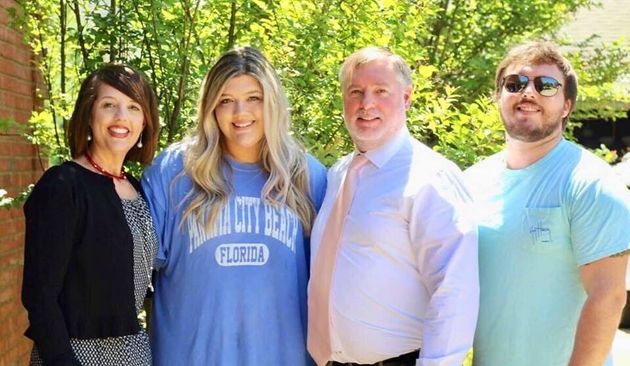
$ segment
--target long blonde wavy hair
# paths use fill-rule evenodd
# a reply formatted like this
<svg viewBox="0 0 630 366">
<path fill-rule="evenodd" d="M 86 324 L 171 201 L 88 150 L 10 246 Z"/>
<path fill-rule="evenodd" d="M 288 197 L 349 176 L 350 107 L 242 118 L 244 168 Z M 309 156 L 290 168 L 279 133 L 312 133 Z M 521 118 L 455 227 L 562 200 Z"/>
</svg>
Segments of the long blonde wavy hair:
<svg viewBox="0 0 630 366">
<path fill-rule="evenodd" d="M 285 205 L 296 213 L 302 224 L 305 234 L 309 235 L 316 211 L 311 200 L 307 162 L 304 148 L 290 133 L 290 112 L 289 103 L 276 72 L 267 59 L 257 50 L 251 47 L 238 47 L 223 54 L 205 76 L 198 103 L 197 128 L 189 139 L 184 157 L 184 171 L 193 181 L 193 188 L 185 202 L 190 202 L 183 212 L 182 224 L 191 216 L 195 224 L 204 228 L 206 233 L 211 233 L 217 215 L 227 203 L 229 194 L 233 192 L 233 187 L 229 178 L 224 173 L 226 167 L 224 143 L 214 112 L 225 85 L 231 78 L 242 75 L 250 75 L 259 81 L 263 91 L 263 114 L 264 136 L 259 153 L 259 160 L 268 177 L 260 195 L 265 203 L 275 206 Z"/>
</svg>

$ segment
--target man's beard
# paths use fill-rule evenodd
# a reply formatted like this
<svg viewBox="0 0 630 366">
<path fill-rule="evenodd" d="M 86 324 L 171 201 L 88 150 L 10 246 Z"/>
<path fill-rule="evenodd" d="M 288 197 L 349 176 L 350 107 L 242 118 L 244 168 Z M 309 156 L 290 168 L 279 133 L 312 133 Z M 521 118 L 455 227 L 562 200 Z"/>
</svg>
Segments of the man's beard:
<svg viewBox="0 0 630 366">
<path fill-rule="evenodd" d="M 562 120 L 561 115 L 557 116 L 550 116 L 552 117 L 542 121 L 541 125 L 537 126 L 533 126 L 517 122 L 519 121 L 508 120 L 504 115 L 502 111 L 500 111 L 501 118 L 505 129 L 508 135 L 513 139 L 525 142 L 534 142 L 542 140 L 551 135 L 562 125 Z M 551 123 L 548 121 L 554 119 L 557 118 L 555 123 Z"/>
</svg>

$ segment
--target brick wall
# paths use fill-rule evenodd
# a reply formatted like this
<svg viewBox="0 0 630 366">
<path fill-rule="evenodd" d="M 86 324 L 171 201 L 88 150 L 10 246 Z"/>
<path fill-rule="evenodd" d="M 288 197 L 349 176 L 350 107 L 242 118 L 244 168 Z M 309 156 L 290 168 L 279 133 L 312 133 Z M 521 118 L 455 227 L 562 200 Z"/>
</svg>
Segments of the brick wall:
<svg viewBox="0 0 630 366">
<path fill-rule="evenodd" d="M 23 262 L 24 222 L 21 207 L 9 210 L 0 208 L 0 365 L 28 365 L 31 343 L 23 334 L 28 323 L 25 311 L 21 305 L 20 297 Z M 23 43 L 22 35 L 10 27 L 7 9 L 15 6 L 15 0 L 0 0 L 0 119 L 10 118 L 21 124 L 26 123 L 32 111 L 38 103 L 36 97 L 36 84 L 39 79 L 35 68 L 31 66 L 33 62 L 33 56 L 28 46 Z M 35 182 L 41 174 L 42 170 L 36 148 L 30 144 L 14 130 L 0 130 L 0 188 L 8 191 L 9 196 L 13 197 L 29 184 Z"/>
</svg>

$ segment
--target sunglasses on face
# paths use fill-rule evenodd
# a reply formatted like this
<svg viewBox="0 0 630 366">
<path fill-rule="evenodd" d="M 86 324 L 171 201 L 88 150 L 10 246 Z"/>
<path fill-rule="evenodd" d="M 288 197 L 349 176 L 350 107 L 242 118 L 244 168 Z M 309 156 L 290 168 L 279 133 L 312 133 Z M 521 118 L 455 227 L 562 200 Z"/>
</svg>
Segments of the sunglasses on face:
<svg viewBox="0 0 630 366">
<path fill-rule="evenodd" d="M 557 94 L 558 90 L 562 85 L 560 82 L 553 78 L 548 76 L 538 76 L 533 78 L 535 90 L 542 96 L 551 97 Z M 506 91 L 510 93 L 520 93 L 526 88 L 530 80 L 526 75 L 512 74 L 504 77 L 502 83 Z"/>
</svg>

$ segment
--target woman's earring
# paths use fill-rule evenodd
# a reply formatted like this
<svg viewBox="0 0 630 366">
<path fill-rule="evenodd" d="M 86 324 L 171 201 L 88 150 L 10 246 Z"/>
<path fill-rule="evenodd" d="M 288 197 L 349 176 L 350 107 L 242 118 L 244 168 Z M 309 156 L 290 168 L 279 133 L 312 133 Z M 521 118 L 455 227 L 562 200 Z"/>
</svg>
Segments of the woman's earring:
<svg viewBox="0 0 630 366">
<path fill-rule="evenodd" d="M 87 139 L 88 142 L 92 140 L 92 135 L 90 130 L 88 130 Z"/>
<path fill-rule="evenodd" d="M 142 148 L 143 147 L 142 140 L 143 134 L 142 131 L 140 137 L 136 146 L 139 148 Z"/>
</svg>

